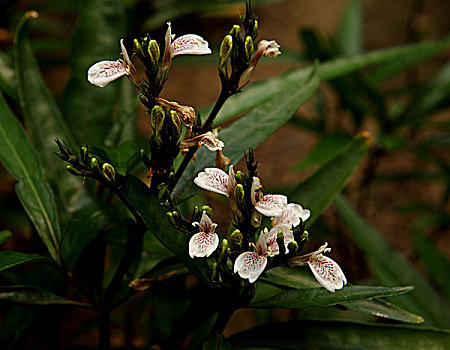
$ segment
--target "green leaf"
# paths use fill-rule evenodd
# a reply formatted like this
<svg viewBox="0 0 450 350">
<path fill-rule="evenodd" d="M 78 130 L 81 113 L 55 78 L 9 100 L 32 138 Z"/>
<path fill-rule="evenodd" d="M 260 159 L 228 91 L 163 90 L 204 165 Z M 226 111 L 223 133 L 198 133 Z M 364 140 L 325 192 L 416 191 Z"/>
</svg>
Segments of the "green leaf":
<svg viewBox="0 0 450 350">
<path fill-rule="evenodd" d="M 305 222 L 309 227 L 326 208 L 339 194 L 347 184 L 351 176 L 359 165 L 369 146 L 371 140 L 358 134 L 353 140 L 342 152 L 321 167 L 304 181 L 293 189 L 289 196 L 290 202 L 297 202 L 311 211 L 311 217 Z"/>
<path fill-rule="evenodd" d="M 0 254 L 0 272 L 25 264 L 37 262 L 51 262 L 51 260 L 43 255 L 33 254 L 27 254 L 18 252 L 10 251 L 2 251 Z"/>
<path fill-rule="evenodd" d="M 15 101 L 18 101 L 16 82 L 13 61 L 11 57 L 5 51 L 0 51 L 0 90 L 1 90 L 12 99 Z"/>
<path fill-rule="evenodd" d="M 288 89 L 282 91 L 248 113 L 245 118 L 241 118 L 220 132 L 220 138 L 225 144 L 225 155 L 231 159 L 231 164 L 236 164 L 250 147 L 255 148 L 264 141 L 284 124 L 289 121 L 301 105 L 309 99 L 309 98 L 318 87 L 319 82 L 315 68 L 310 73 L 307 79 L 294 82 L 290 84 Z M 176 194 L 182 194 L 180 200 L 187 198 L 197 191 L 193 184 L 193 180 L 197 174 L 205 168 L 213 163 L 214 154 L 206 150 L 200 150 L 197 155 L 196 161 L 189 166 L 183 175 L 175 190 Z"/>
<path fill-rule="evenodd" d="M 362 19 L 362 6 L 360 0 L 349 0 L 348 2 L 337 33 L 336 43 L 339 54 L 346 56 L 350 56 L 362 53 L 362 40 L 363 36 Z"/>
<path fill-rule="evenodd" d="M 0 244 L 2 244 L 7 240 L 13 236 L 12 232 L 8 230 L 4 230 L 0 231 Z"/>
<path fill-rule="evenodd" d="M 117 172 L 122 175 L 126 175 L 129 169 L 129 163 L 131 159 L 138 153 L 138 150 L 134 143 L 130 142 L 126 142 L 112 148 L 102 148 L 105 152 L 109 160 L 112 164 Z"/>
<path fill-rule="evenodd" d="M 410 294 L 396 299 L 396 304 L 423 316 L 427 324 L 448 327 L 450 324 L 450 318 L 448 314 L 441 311 L 446 310 L 447 306 L 441 301 L 439 296 L 431 287 L 428 283 L 418 272 L 402 255 L 395 251 L 382 235 L 358 215 L 358 214 L 348 203 L 343 196 L 336 198 L 335 205 L 338 214 L 346 224 L 357 244 L 366 256 L 369 266 L 377 278 L 378 282 L 386 285 L 407 284 L 411 284 L 415 286 L 415 290 Z"/>
<path fill-rule="evenodd" d="M 422 349 L 447 349 L 450 342 L 450 331 L 414 326 L 392 326 L 367 323 L 304 320 L 302 321 L 294 321 L 263 325 L 255 327 L 239 333 L 233 334 L 229 339 L 235 349 L 247 349 L 251 347 L 260 347 L 282 349 L 299 349 L 299 344 L 306 349 L 370 349 L 377 350 L 394 349 L 399 350 Z"/>
<path fill-rule="evenodd" d="M 320 286 L 309 270 L 305 268 L 289 267 L 278 267 L 265 272 L 265 277 L 261 277 L 263 281 L 276 285 L 297 289 L 304 288 L 314 288 Z"/>
<path fill-rule="evenodd" d="M 423 323 L 424 319 L 420 316 L 405 310 L 383 299 L 373 299 L 373 300 L 354 302 L 341 304 L 348 308 L 355 311 L 371 314 L 375 316 L 399 321 L 409 323 Z"/>
<path fill-rule="evenodd" d="M 295 170 L 302 170 L 307 169 L 313 166 L 322 164 L 338 155 L 348 145 L 351 140 L 350 136 L 339 134 L 331 134 L 329 135 L 324 135 L 308 154 L 305 158 L 304 158 L 296 165 L 294 167 Z"/>
<path fill-rule="evenodd" d="M 41 160 L 51 184 L 57 189 L 59 203 L 70 213 L 80 209 L 91 201 L 81 184 L 80 179 L 73 176 L 67 172 L 64 165 L 54 154 L 57 149 L 54 141 L 56 137 L 63 140 L 73 149 L 75 142 L 66 124 L 63 119 L 54 99 L 40 75 L 37 62 L 31 50 L 28 35 L 30 18 L 34 18 L 34 12 L 27 12 L 18 25 L 15 40 L 15 56 L 17 81 L 20 103 L 25 120 L 26 127 L 30 133 L 33 144 L 38 151 Z"/>
<path fill-rule="evenodd" d="M 120 48 L 119 41 L 125 31 L 124 18 L 122 11 L 122 2 L 118 0 L 91 0 L 80 2 L 79 19 L 78 27 L 74 35 L 71 58 L 72 76 L 64 94 L 64 114 L 78 141 L 85 144 L 98 145 L 103 145 L 108 132 L 112 124 L 113 109 L 119 95 L 120 86 L 119 82 L 114 82 L 104 88 L 91 85 L 87 80 L 87 71 L 92 64 L 102 60 L 115 60 L 120 58 Z"/>
<path fill-rule="evenodd" d="M 364 300 L 368 300 L 379 297 L 395 296 L 409 292 L 415 288 L 411 286 L 387 288 L 388 287 L 354 286 L 347 286 L 342 289 L 332 293 L 323 288 L 309 288 L 297 289 L 286 291 L 264 300 L 261 300 L 251 303 L 251 307 L 260 308 L 288 308 L 299 309 L 309 307 L 313 307 L 330 306 L 347 302 Z"/>
<path fill-rule="evenodd" d="M 0 93 L 0 137 L 2 141 L 0 144 L 0 161 L 14 178 L 20 182 L 16 186 L 17 194 L 25 210 L 35 226 L 41 238 L 54 259 L 58 260 L 58 250 L 60 234 L 59 223 L 53 193 L 43 174 L 41 165 L 35 150 L 30 143 L 23 129 L 8 107 Z"/>
<path fill-rule="evenodd" d="M 430 41 L 404 46 L 374 51 L 367 53 L 350 57 L 340 58 L 327 61 L 319 65 L 318 70 L 321 82 L 342 77 L 356 71 L 371 65 L 380 64 L 386 65 L 386 62 L 397 62 L 402 61 L 420 52 L 427 57 L 434 55 L 450 46 L 450 36 L 438 40 Z M 310 67 L 299 67 L 278 76 L 251 85 L 238 94 L 229 99 L 219 113 L 215 121 L 216 126 L 254 107 L 262 104 L 274 95 L 287 88 L 289 84 L 298 81 L 305 81 L 310 71 Z M 212 107 L 201 110 L 202 115 L 208 114 Z"/>
<path fill-rule="evenodd" d="M 0 300 L 5 300 L 14 302 L 22 304 L 33 305 L 49 306 L 54 305 L 64 305 L 75 306 L 85 308 L 91 308 L 92 306 L 86 303 L 70 300 L 54 294 L 48 291 L 32 286 L 26 286 L 19 285 L 15 286 L 0 286 Z"/>
<path fill-rule="evenodd" d="M 128 174 L 124 179 L 122 190 L 126 198 L 139 214 L 142 219 L 147 226 L 148 230 L 167 248 L 179 257 L 192 273 L 198 278 L 210 286 L 212 285 L 210 278 L 210 271 L 207 265 L 206 259 L 192 259 L 188 253 L 188 244 L 190 237 L 174 229 L 170 224 L 167 217 L 166 211 L 159 202 L 158 198 L 151 194 L 148 187 L 141 181 L 137 178 Z"/>
</svg>

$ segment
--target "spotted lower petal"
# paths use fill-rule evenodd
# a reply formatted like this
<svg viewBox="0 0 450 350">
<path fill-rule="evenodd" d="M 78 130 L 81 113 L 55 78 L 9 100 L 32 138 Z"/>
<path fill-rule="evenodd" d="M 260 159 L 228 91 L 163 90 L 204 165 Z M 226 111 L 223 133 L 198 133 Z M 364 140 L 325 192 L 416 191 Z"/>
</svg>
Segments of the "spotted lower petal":
<svg viewBox="0 0 450 350">
<path fill-rule="evenodd" d="M 248 279 L 250 283 L 255 282 L 264 270 L 267 264 L 267 257 L 258 255 L 256 252 L 245 252 L 240 254 L 236 260 L 234 266 L 234 272 L 239 274 L 240 278 Z"/>
<path fill-rule="evenodd" d="M 311 259 L 307 262 L 314 276 L 319 283 L 326 289 L 331 292 L 335 292 L 335 290 L 343 288 L 343 286 L 347 284 L 347 280 L 341 268 L 335 261 L 328 257 L 321 254 L 313 255 Z"/>
<path fill-rule="evenodd" d="M 175 56 L 183 54 L 201 55 L 206 54 L 211 54 L 211 50 L 208 46 L 208 42 L 200 36 L 193 34 L 188 34 L 180 37 L 175 40 L 171 45 L 172 56 Z"/>
<path fill-rule="evenodd" d="M 257 211 L 266 216 L 281 216 L 283 211 L 287 204 L 287 197 L 283 195 L 272 195 L 264 195 L 262 199 L 256 203 L 255 208 Z"/>
<path fill-rule="evenodd" d="M 228 175 L 222 170 L 218 168 L 207 168 L 202 172 L 200 172 L 194 180 L 194 183 L 203 189 L 218 193 L 220 194 L 227 195 L 227 189 Z"/>
<path fill-rule="evenodd" d="M 217 249 L 219 242 L 219 238 L 217 234 L 212 232 L 207 233 L 205 232 L 201 232 L 194 234 L 191 238 L 189 242 L 189 254 L 191 258 L 198 257 L 208 257 Z"/>
<path fill-rule="evenodd" d="M 111 82 L 122 76 L 127 74 L 127 70 L 123 63 L 119 61 L 100 61 L 91 66 L 88 71 L 88 75 L 87 80 L 92 84 L 100 87 L 104 87 Z"/>
<path fill-rule="evenodd" d="M 273 219 L 272 223 L 273 227 L 281 224 L 284 224 L 295 227 L 299 225 L 301 219 L 305 222 L 310 216 L 310 212 L 308 209 L 304 209 L 298 204 L 293 203 L 289 203 L 285 208 L 282 213 L 282 215 Z"/>
</svg>

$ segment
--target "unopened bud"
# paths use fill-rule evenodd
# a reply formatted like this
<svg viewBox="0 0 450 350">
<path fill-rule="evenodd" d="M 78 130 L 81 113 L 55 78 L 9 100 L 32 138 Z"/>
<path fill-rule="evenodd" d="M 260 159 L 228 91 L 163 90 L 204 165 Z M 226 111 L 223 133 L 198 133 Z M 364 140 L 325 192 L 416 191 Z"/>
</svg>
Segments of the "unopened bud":
<svg viewBox="0 0 450 350">
<path fill-rule="evenodd" d="M 181 135 L 182 127 L 181 120 L 177 112 L 173 110 L 170 111 L 170 116 L 173 123 L 175 127 L 177 133 L 179 138 L 180 133 Z"/>
<path fill-rule="evenodd" d="M 136 53 L 142 56 L 144 56 L 144 53 L 141 45 L 137 39 L 134 39 L 134 49 Z"/>
<path fill-rule="evenodd" d="M 70 172 L 72 175 L 79 176 L 84 176 L 84 173 L 81 171 L 77 169 L 70 165 L 67 165 L 66 168 L 66 170 Z"/>
<path fill-rule="evenodd" d="M 284 255 L 286 252 L 286 248 L 284 242 L 284 234 L 282 230 L 279 230 L 277 234 L 277 238 L 276 240 L 279 247 L 279 253 L 280 255 Z"/>
<path fill-rule="evenodd" d="M 299 247 L 298 246 L 297 242 L 296 241 L 292 241 L 288 243 L 288 247 L 289 253 L 295 253 L 297 252 Z"/>
<path fill-rule="evenodd" d="M 308 241 L 309 239 L 309 235 L 308 231 L 304 231 L 302 235 L 301 234 L 301 239 L 299 243 L 298 244 L 298 251 L 301 251 L 305 245 Z"/>
<path fill-rule="evenodd" d="M 258 36 L 259 32 L 259 25 L 258 20 L 255 19 L 254 21 L 254 25 L 252 33 L 252 38 L 254 39 Z"/>
<path fill-rule="evenodd" d="M 219 67 L 223 67 L 226 63 L 230 55 L 233 45 L 233 40 L 231 35 L 226 35 L 222 41 L 219 52 L 219 59 L 220 57 Z"/>
<path fill-rule="evenodd" d="M 236 181 L 240 184 L 244 185 L 245 183 L 246 177 L 244 173 L 242 171 L 238 170 L 235 174 Z"/>
<path fill-rule="evenodd" d="M 107 180 L 112 182 L 115 181 L 116 173 L 115 169 L 114 168 L 111 164 L 107 163 L 104 163 L 102 167 L 104 176 Z"/>
<path fill-rule="evenodd" d="M 82 163 L 87 164 L 88 164 L 89 160 L 88 159 L 88 148 L 86 146 L 82 146 L 80 149 L 80 154 Z"/>
<path fill-rule="evenodd" d="M 211 279 L 212 281 L 216 280 L 217 276 L 217 269 L 218 265 L 217 262 L 214 262 L 212 266 L 212 272 Z"/>
<path fill-rule="evenodd" d="M 157 105 L 155 106 L 154 106 L 151 112 L 151 124 L 153 132 L 153 136 L 158 142 L 162 142 L 161 137 L 161 131 L 163 127 L 165 117 L 165 113 L 164 108 L 158 105 Z"/>
<path fill-rule="evenodd" d="M 251 60 L 250 59 L 253 53 L 254 47 L 252 38 L 249 36 L 247 36 L 245 40 L 245 51 L 247 60 Z"/>
<path fill-rule="evenodd" d="M 140 156 L 144 164 L 147 168 L 150 168 L 151 166 L 151 162 L 145 150 L 144 149 L 140 149 Z"/>
<path fill-rule="evenodd" d="M 158 63 L 160 56 L 160 49 L 158 43 L 155 41 L 157 40 L 151 40 L 149 43 L 148 48 L 148 52 L 152 61 L 152 62 L 155 67 Z"/>
<path fill-rule="evenodd" d="M 234 246 L 236 246 L 240 248 L 242 244 L 243 236 L 241 232 L 237 229 L 236 230 L 235 229 L 231 235 L 230 234 L 231 244 Z"/>
<path fill-rule="evenodd" d="M 235 186 L 234 193 L 234 198 L 238 206 L 238 209 L 244 212 L 245 210 L 245 195 L 244 188 L 242 184 L 238 184 Z"/>
<path fill-rule="evenodd" d="M 95 158 L 91 158 L 90 165 L 91 169 L 95 172 L 98 173 L 102 172 L 100 171 L 100 167 L 97 159 L 94 157 Z"/>
<path fill-rule="evenodd" d="M 204 210 L 208 216 L 211 217 L 212 217 L 213 211 L 211 207 L 207 205 L 204 205 L 200 208 L 201 214 Z"/>
<path fill-rule="evenodd" d="M 227 239 L 223 239 L 222 242 L 221 251 L 221 255 L 223 255 L 227 252 L 228 248 L 228 241 Z"/>
<path fill-rule="evenodd" d="M 173 227 L 176 227 L 176 223 L 172 212 L 167 212 L 168 219 L 170 223 Z"/>
<path fill-rule="evenodd" d="M 232 30 L 231 28 L 230 34 L 234 36 L 237 40 L 238 39 L 240 38 L 241 28 L 239 25 L 233 25 Z"/>
</svg>

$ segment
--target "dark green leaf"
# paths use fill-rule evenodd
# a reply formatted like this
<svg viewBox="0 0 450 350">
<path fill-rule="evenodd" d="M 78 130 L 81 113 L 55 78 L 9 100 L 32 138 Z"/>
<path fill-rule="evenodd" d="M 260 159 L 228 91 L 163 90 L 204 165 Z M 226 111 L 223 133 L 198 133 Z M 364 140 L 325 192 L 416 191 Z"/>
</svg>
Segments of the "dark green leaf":
<svg viewBox="0 0 450 350">
<path fill-rule="evenodd" d="M 96 62 L 103 60 L 115 60 L 120 58 L 120 48 L 119 41 L 124 33 L 124 17 L 122 13 L 122 2 L 118 0 L 91 0 L 80 2 L 79 23 L 73 39 L 72 56 L 72 76 L 64 95 L 64 114 L 69 124 L 73 129 L 77 140 L 81 143 L 102 146 L 112 123 L 112 118 L 114 105 L 118 97 L 120 86 L 119 82 L 114 82 L 104 88 L 91 85 L 86 78 L 89 67 Z"/>
<path fill-rule="evenodd" d="M 59 223 L 53 193 L 43 174 L 41 165 L 35 150 L 30 143 L 23 129 L 10 110 L 0 94 L 0 137 L 2 141 L 0 144 L 0 160 L 5 167 L 12 176 L 20 182 L 16 186 L 16 190 L 20 200 L 25 210 L 35 226 L 41 238 L 54 259 L 58 260 L 58 250 L 60 235 Z"/>
<path fill-rule="evenodd" d="M 0 254 L 0 272 L 25 264 L 37 262 L 51 262 L 51 260 L 44 256 L 36 254 L 27 254 L 18 252 L 10 251 L 2 251 Z"/>
<path fill-rule="evenodd" d="M 441 302 L 440 298 L 428 283 L 408 261 L 400 254 L 394 250 L 381 234 L 360 217 L 348 203 L 343 196 L 336 198 L 335 205 L 337 211 L 339 215 L 347 225 L 354 239 L 367 258 L 370 267 L 375 274 L 379 282 L 386 285 L 411 284 L 415 286 L 415 290 L 409 295 L 400 297 L 396 299 L 396 304 L 423 316 L 427 324 L 435 325 L 446 327 L 450 325 L 450 316 L 441 310 L 446 310 L 446 305 Z"/>
<path fill-rule="evenodd" d="M 103 148 L 109 160 L 112 164 L 117 172 L 122 175 L 126 175 L 129 168 L 129 162 L 138 152 L 138 150 L 134 144 L 130 142 L 126 142 L 112 148 Z"/>
<path fill-rule="evenodd" d="M 13 61 L 11 57 L 5 51 L 0 51 L 0 89 L 7 95 L 15 101 L 18 101 L 17 90 L 15 76 Z"/>
<path fill-rule="evenodd" d="M 346 56 L 350 56 L 362 53 L 362 40 L 363 36 L 362 19 L 362 6 L 360 0 L 349 0 L 348 2 L 337 33 L 337 47 L 339 54 Z"/>
<path fill-rule="evenodd" d="M 28 38 L 28 30 L 31 12 L 27 12 L 17 27 L 15 53 L 17 82 L 20 102 L 27 128 L 30 133 L 33 144 L 38 151 L 50 182 L 57 190 L 59 203 L 63 205 L 69 213 L 73 212 L 81 208 L 91 201 L 81 185 L 81 181 L 67 172 L 64 165 L 54 154 L 57 149 L 54 141 L 56 137 L 63 140 L 73 148 L 75 142 L 67 126 L 62 117 L 54 98 L 49 91 L 39 72 L 39 67 L 31 50 Z"/>
<path fill-rule="evenodd" d="M 291 267 L 277 267 L 266 272 L 262 280 L 269 283 L 281 286 L 288 287 L 296 289 L 305 288 L 314 288 L 320 286 L 316 280 L 311 273 L 309 269 L 305 268 Z"/>
<path fill-rule="evenodd" d="M 296 170 L 304 170 L 316 165 L 319 165 L 333 158 L 343 151 L 344 148 L 348 145 L 351 140 L 350 136 L 339 134 L 332 134 L 328 135 L 325 135 L 314 147 L 308 154 L 305 158 L 300 161 L 294 168 Z"/>
<path fill-rule="evenodd" d="M 299 349 L 299 347 L 307 349 L 370 349 L 377 350 L 394 349 L 399 350 L 422 349 L 447 349 L 450 342 L 450 331 L 414 326 L 391 326 L 366 323 L 304 320 L 287 322 L 258 326 L 239 333 L 233 334 L 229 339 L 235 349 L 247 349 L 251 347 L 261 347 L 281 349 Z"/>
<path fill-rule="evenodd" d="M 61 297 L 50 292 L 42 289 L 31 286 L 0 286 L 0 300 L 5 300 L 20 303 L 22 304 L 48 306 L 51 305 L 65 305 L 81 307 L 85 308 L 89 308 L 92 306 L 90 304 L 74 301 Z"/>
<path fill-rule="evenodd" d="M 4 230 L 0 231 L 0 244 L 2 244 L 7 240 L 13 236 L 12 232 L 8 230 Z"/>
<path fill-rule="evenodd" d="M 174 229 L 170 224 L 167 217 L 166 211 L 160 204 L 158 198 L 151 194 L 148 187 L 142 181 L 131 175 L 127 175 L 124 180 L 122 189 L 125 196 L 139 214 L 147 226 L 149 231 L 166 247 L 180 258 L 193 274 L 208 285 L 211 285 L 210 272 L 205 259 L 192 259 L 188 253 L 188 244 L 190 237 Z"/>
<path fill-rule="evenodd" d="M 354 302 L 342 304 L 352 310 L 360 312 L 367 313 L 371 314 L 375 316 L 409 323 L 423 323 L 424 319 L 420 316 L 407 311 L 383 299 L 373 299 L 373 300 Z"/>
<path fill-rule="evenodd" d="M 256 308 L 291 308 L 298 309 L 310 307 L 330 306 L 347 302 L 364 300 L 368 300 L 379 297 L 393 296 L 407 293 L 414 289 L 412 286 L 402 287 L 395 287 L 391 288 L 383 287 L 359 286 L 347 286 L 342 289 L 332 293 L 323 288 L 309 288 L 297 289 L 286 291 L 264 300 L 260 300 L 250 304 Z"/>
<path fill-rule="evenodd" d="M 293 189 L 289 197 L 290 201 L 300 203 L 303 207 L 308 208 L 311 212 L 311 216 L 306 222 L 307 226 L 311 225 L 328 205 L 334 200 L 347 184 L 351 176 L 358 166 L 369 147 L 370 140 L 358 134 L 354 139 L 343 151 L 334 158 L 330 160 L 299 185 Z"/>
</svg>

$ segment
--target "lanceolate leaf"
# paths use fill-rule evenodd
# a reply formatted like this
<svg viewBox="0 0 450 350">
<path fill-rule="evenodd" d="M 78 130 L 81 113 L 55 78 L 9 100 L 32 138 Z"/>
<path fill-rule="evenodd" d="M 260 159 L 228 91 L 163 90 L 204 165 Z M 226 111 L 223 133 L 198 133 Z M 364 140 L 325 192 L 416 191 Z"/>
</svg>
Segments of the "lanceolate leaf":
<svg viewBox="0 0 450 350">
<path fill-rule="evenodd" d="M 2 251 L 0 254 L 0 272 L 19 266 L 25 264 L 37 262 L 51 262 L 51 260 L 44 256 L 36 254 L 27 254 L 18 252 L 10 251 Z"/>
<path fill-rule="evenodd" d="M 102 146 L 112 123 L 113 109 L 119 95 L 120 83 L 115 81 L 104 88 L 100 88 L 92 85 L 87 81 L 87 71 L 92 64 L 102 60 L 115 60 L 121 58 L 119 41 L 125 31 L 124 18 L 122 11 L 122 2 L 118 0 L 84 0 L 79 2 L 79 20 L 78 27 L 74 36 L 71 56 L 72 70 L 72 76 L 64 95 L 64 114 L 69 124 L 73 128 L 75 136 L 80 143 Z"/>
<path fill-rule="evenodd" d="M 264 300 L 260 300 L 251 304 L 252 307 L 261 308 L 290 308 L 299 309 L 309 307 L 329 306 L 354 301 L 369 300 L 378 297 L 394 296 L 410 292 L 413 288 L 413 286 L 388 288 L 384 287 L 356 286 L 348 286 L 335 292 L 331 293 L 323 288 L 311 288 L 297 289 L 286 291 Z"/>
<path fill-rule="evenodd" d="M 33 222 L 40 236 L 47 247 L 52 257 L 56 260 L 58 259 L 57 253 L 59 244 L 60 234 L 59 223 L 53 193 L 43 174 L 41 165 L 35 150 L 31 145 L 23 129 L 12 113 L 0 93 L 0 137 L 2 141 L 0 144 L 0 161 L 12 176 L 19 181 L 16 187 L 16 191 L 23 206 L 28 215 Z"/>
<path fill-rule="evenodd" d="M 258 347 L 284 349 L 299 349 L 299 344 L 306 349 L 371 349 L 375 350 L 394 349 L 399 350 L 422 349 L 446 349 L 450 341 L 450 331 L 414 326 L 394 326 L 365 323 L 330 321 L 303 320 L 264 325 L 255 327 L 239 333 L 233 334 L 229 339 L 235 349 L 245 349 Z"/>
<path fill-rule="evenodd" d="M 2 244 L 7 240 L 13 236 L 12 232 L 8 230 L 4 230 L 0 231 L 0 244 Z"/>
<path fill-rule="evenodd" d="M 142 218 L 148 229 L 161 243 L 178 256 L 193 274 L 202 281 L 211 286 L 210 272 L 205 259 L 192 259 L 188 253 L 188 244 L 190 237 L 174 229 L 170 224 L 167 217 L 166 211 L 160 204 L 158 198 L 151 194 L 148 187 L 142 181 L 131 175 L 127 175 L 124 180 L 122 189 L 125 196 Z"/>
<path fill-rule="evenodd" d="M 352 142 L 339 154 L 335 157 L 331 159 L 298 186 L 294 188 L 289 196 L 289 201 L 300 203 L 304 208 L 308 208 L 311 212 L 311 217 L 306 221 L 306 225 L 310 226 L 325 209 L 336 197 L 341 192 L 360 163 L 368 148 L 370 143 L 370 138 L 364 134 L 356 136 Z"/>
<path fill-rule="evenodd" d="M 29 20 L 36 17 L 37 13 L 31 11 L 26 13 L 18 25 L 15 40 L 15 50 L 16 72 L 20 104 L 23 112 L 26 126 L 30 133 L 33 144 L 37 150 L 52 185 L 57 189 L 59 202 L 65 207 L 68 212 L 72 212 L 85 206 L 90 200 L 81 184 L 80 179 L 73 176 L 66 171 L 63 163 L 58 159 L 54 153 L 57 149 L 54 141 L 56 137 L 63 140 L 73 149 L 75 142 L 67 126 L 64 121 L 56 103 L 40 75 L 38 64 L 32 52 L 28 38 Z"/>
<path fill-rule="evenodd" d="M 0 289 L 0 300 L 6 300 L 23 304 L 34 305 L 48 306 L 57 305 L 66 305 L 79 307 L 86 308 L 90 308 L 92 305 L 81 302 L 74 301 L 61 297 L 50 292 L 33 286 L 2 286 Z"/>
<path fill-rule="evenodd" d="M 360 0 L 349 0 L 341 21 L 337 36 L 337 47 L 339 54 L 346 56 L 350 56 L 362 53 L 362 40 L 363 36 L 362 29 L 363 31 L 362 22 L 362 6 Z"/>
<path fill-rule="evenodd" d="M 450 317 L 448 313 L 442 312 L 448 308 L 440 299 L 439 295 L 435 292 L 424 278 L 419 274 L 417 270 L 408 263 L 403 256 L 396 252 L 383 237 L 382 235 L 359 216 L 343 197 L 338 197 L 335 202 L 335 206 L 339 215 L 347 225 L 353 236 L 357 244 L 366 256 L 370 267 L 375 274 L 379 282 L 386 285 L 393 285 L 402 283 L 415 285 L 415 290 L 409 295 L 400 297 L 396 299 L 396 304 L 423 316 L 427 324 L 443 327 L 448 327 L 450 324 Z"/>
<path fill-rule="evenodd" d="M 0 89 L 7 95 L 15 101 L 18 100 L 16 87 L 15 74 L 11 56 L 4 51 L 0 51 Z"/>
</svg>

